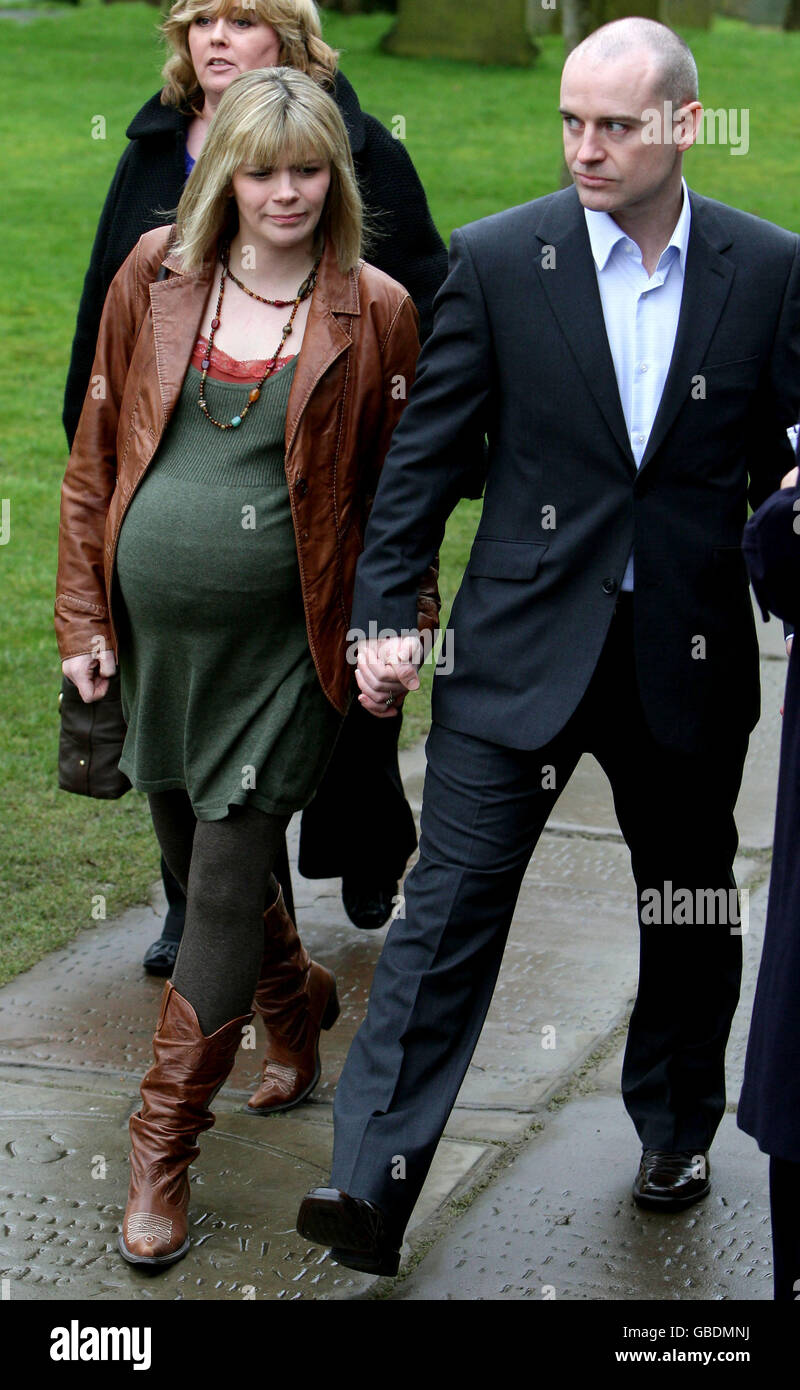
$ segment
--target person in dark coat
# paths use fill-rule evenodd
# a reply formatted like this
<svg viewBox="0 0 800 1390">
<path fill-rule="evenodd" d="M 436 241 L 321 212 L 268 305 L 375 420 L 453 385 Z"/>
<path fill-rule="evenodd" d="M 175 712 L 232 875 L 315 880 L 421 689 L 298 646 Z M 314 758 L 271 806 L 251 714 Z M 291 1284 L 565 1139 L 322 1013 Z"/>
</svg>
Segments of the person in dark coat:
<svg viewBox="0 0 800 1390">
<path fill-rule="evenodd" d="M 792 641 L 785 696 L 773 857 L 766 928 L 738 1111 L 738 1123 L 770 1157 L 770 1178 L 775 1300 L 794 1301 L 800 1294 L 800 873 L 797 868 L 800 821 L 800 647 Z M 767 499 L 746 524 L 743 546 L 753 586 L 765 618 L 772 613 L 796 629 L 800 621 L 800 491 L 797 467 L 784 478 L 782 488 Z"/>
<path fill-rule="evenodd" d="M 420 316 L 420 336 L 423 341 L 432 327 L 433 299 L 447 272 L 447 251 L 434 225 L 420 179 L 404 146 L 376 118 L 363 111 L 353 87 L 337 68 L 337 53 L 322 40 L 318 12 L 311 0 L 250 0 L 242 9 L 226 0 L 178 0 L 162 27 L 172 51 L 164 69 L 165 87 L 148 100 L 127 128 L 129 145 L 122 154 L 104 204 L 81 297 L 65 393 L 63 421 L 70 449 L 87 391 L 104 300 L 112 279 L 143 232 L 170 222 L 220 96 L 237 72 L 279 63 L 302 69 L 330 90 L 344 118 L 371 235 L 370 261 L 408 289 Z M 319 791 L 301 820 L 299 869 L 306 878 L 341 877 L 344 906 L 356 927 L 378 928 L 389 918 L 400 877 L 417 842 L 413 816 L 402 787 L 397 752 L 400 720 L 383 724 L 373 721 L 355 700 Z M 185 899 L 162 861 L 162 871 L 169 906 L 162 937 L 149 948 L 144 963 L 149 973 L 170 975 L 182 932 Z M 276 868 L 290 912 L 293 908 L 288 861 L 284 848 Z M 473 492 L 480 493 L 482 459 L 478 459 Z"/>
</svg>

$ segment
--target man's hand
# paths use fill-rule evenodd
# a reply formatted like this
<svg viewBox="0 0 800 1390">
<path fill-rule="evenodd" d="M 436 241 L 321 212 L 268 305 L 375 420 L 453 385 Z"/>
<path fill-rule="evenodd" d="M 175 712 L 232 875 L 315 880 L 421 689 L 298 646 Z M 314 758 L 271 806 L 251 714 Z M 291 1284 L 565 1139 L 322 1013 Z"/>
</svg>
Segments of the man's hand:
<svg viewBox="0 0 800 1390">
<path fill-rule="evenodd" d="M 356 674 L 356 681 L 362 693 L 357 698 L 367 711 L 379 718 L 395 717 L 408 691 L 418 689 L 420 684 L 417 669 L 423 658 L 422 644 L 417 635 L 361 642 L 359 647 Z"/>
<path fill-rule="evenodd" d="M 82 699 L 87 704 L 104 698 L 109 686 L 109 677 L 113 676 L 116 670 L 116 661 L 112 650 L 106 649 L 96 657 L 90 654 L 82 654 L 68 659 L 62 662 L 62 672 L 77 688 Z"/>
</svg>

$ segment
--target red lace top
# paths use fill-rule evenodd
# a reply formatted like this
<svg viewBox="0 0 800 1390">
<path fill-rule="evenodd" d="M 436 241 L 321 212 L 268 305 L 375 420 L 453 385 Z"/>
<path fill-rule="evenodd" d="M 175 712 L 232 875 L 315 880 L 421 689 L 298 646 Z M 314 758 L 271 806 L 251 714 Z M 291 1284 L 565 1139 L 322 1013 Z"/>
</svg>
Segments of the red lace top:
<svg viewBox="0 0 800 1390">
<path fill-rule="evenodd" d="M 256 382 L 260 380 L 270 359 L 257 359 L 239 360 L 230 356 L 215 345 L 212 350 L 211 365 L 207 375 L 213 379 L 229 382 Z M 200 334 L 195 346 L 190 364 L 202 372 L 202 362 L 207 354 L 207 339 Z M 275 368 L 276 372 L 291 362 L 296 354 L 279 358 Z"/>
</svg>

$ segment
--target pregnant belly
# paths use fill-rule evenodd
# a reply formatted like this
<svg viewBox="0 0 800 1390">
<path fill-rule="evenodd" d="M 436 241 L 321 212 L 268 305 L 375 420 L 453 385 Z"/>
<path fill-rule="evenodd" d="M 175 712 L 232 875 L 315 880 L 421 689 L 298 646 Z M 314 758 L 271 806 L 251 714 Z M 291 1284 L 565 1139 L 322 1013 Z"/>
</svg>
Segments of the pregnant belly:
<svg viewBox="0 0 800 1390">
<path fill-rule="evenodd" d="M 185 632 L 254 622 L 271 627 L 302 615 L 302 595 L 288 492 L 281 488 L 261 489 L 211 487 L 160 476 L 157 470 L 145 479 L 131 504 L 120 533 L 116 561 L 119 590 L 133 628 L 165 626 Z"/>
</svg>

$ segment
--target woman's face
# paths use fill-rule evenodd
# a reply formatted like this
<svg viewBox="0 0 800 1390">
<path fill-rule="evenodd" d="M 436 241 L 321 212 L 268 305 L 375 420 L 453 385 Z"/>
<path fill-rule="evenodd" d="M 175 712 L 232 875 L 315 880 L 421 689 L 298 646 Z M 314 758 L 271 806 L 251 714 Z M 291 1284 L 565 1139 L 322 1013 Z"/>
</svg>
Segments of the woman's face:
<svg viewBox="0 0 800 1390">
<path fill-rule="evenodd" d="M 275 250 L 313 249 L 315 232 L 324 208 L 331 181 L 330 163 L 321 159 L 309 158 L 306 163 L 299 165 L 282 164 L 274 169 L 266 169 L 253 165 L 242 165 L 232 177 L 232 187 L 239 214 L 239 231 L 242 242 L 266 245 Z"/>
<path fill-rule="evenodd" d="M 223 14 L 200 15 L 193 20 L 188 31 L 188 48 L 199 84 L 207 97 L 218 99 L 233 79 L 241 73 L 264 67 L 276 66 L 279 62 L 280 40 L 274 28 L 257 17 L 251 9 L 243 8 Z"/>
</svg>

